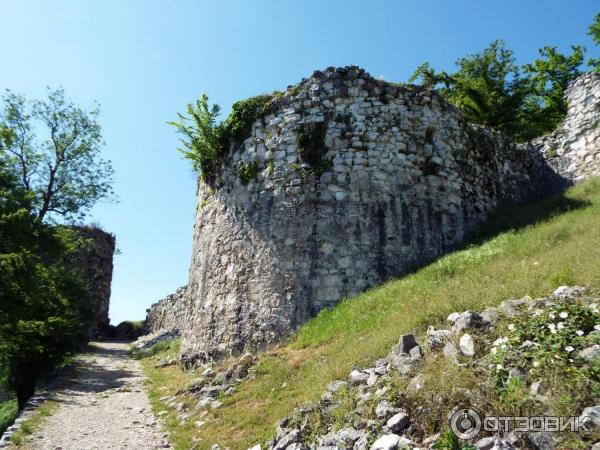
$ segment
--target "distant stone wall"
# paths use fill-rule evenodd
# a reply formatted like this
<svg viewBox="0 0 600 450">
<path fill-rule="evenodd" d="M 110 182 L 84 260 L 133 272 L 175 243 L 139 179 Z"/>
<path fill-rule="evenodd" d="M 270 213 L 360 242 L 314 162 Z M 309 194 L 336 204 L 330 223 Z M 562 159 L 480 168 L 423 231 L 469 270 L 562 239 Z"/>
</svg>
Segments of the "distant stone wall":
<svg viewBox="0 0 600 450">
<path fill-rule="evenodd" d="M 113 258 L 116 243 L 114 235 L 95 227 L 73 227 L 85 241 L 84 247 L 79 252 L 74 264 L 83 270 L 84 278 L 88 281 L 91 295 L 91 305 L 93 316 L 90 332 L 91 337 L 101 337 L 107 333 L 110 324 L 109 313 L 113 267 Z"/>
<path fill-rule="evenodd" d="M 146 312 L 147 313 L 144 328 L 144 333 L 154 333 L 160 330 L 174 330 L 179 331 L 183 328 L 183 324 L 185 319 L 186 306 L 185 302 L 186 286 L 178 288 L 175 293 L 171 294 L 152 305 Z"/>
<path fill-rule="evenodd" d="M 555 132 L 532 141 L 531 146 L 543 154 L 546 160 L 556 173 L 569 180 L 575 182 L 580 181 L 591 175 L 600 175 L 600 74 L 589 73 L 581 76 L 569 86 L 566 92 L 566 96 L 569 106 L 568 114 L 565 121 Z"/>
<path fill-rule="evenodd" d="M 197 213 L 182 338 L 182 353 L 203 359 L 218 358 L 277 342 L 323 308 L 430 261 L 459 244 L 500 205 L 519 203 L 539 197 L 561 184 L 534 149 L 517 147 L 502 135 L 466 123 L 462 112 L 446 104 L 437 93 L 412 86 L 401 86 L 372 78 L 360 68 L 348 67 L 317 72 L 275 100 L 273 113 L 253 123 L 251 134 L 239 148 L 232 146 L 226 168 L 212 187 L 199 181 Z M 250 181 L 239 175 L 252 167 Z"/>
</svg>

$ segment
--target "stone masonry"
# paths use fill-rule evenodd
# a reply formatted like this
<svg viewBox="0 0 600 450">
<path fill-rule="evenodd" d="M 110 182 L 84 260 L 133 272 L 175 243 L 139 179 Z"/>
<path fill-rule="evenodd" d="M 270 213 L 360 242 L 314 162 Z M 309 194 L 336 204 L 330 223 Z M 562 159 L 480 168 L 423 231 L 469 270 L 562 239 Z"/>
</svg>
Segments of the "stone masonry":
<svg viewBox="0 0 600 450">
<path fill-rule="evenodd" d="M 155 303 L 148 309 L 144 326 L 144 332 L 148 334 L 155 333 L 161 330 L 167 330 L 180 331 L 183 327 L 185 316 L 185 301 L 186 285 L 177 289 L 175 293 L 169 295 Z"/>
<path fill-rule="evenodd" d="M 212 186 L 199 180 L 197 213 L 182 336 L 182 354 L 202 360 L 221 357 L 273 344 L 292 332 L 314 314 L 383 281 L 424 264 L 457 246 L 500 205 L 522 203 L 556 191 L 579 177 L 579 159 L 588 165 L 581 176 L 599 172 L 597 132 L 599 77 L 587 75 L 573 85 L 567 94 L 572 105 L 565 126 L 547 139 L 560 143 L 555 162 L 549 156 L 545 140 L 518 147 L 502 135 L 466 123 L 462 112 L 446 104 L 437 93 L 414 86 L 403 86 L 374 79 L 360 68 L 348 67 L 318 71 L 274 100 L 272 113 L 254 122 L 251 134 L 240 146 L 232 145 L 224 171 Z M 554 167 L 562 167 L 562 154 L 576 155 L 577 161 L 555 173 L 546 162 L 545 155 Z M 253 166 L 257 173 L 245 184 L 241 170 Z"/>
<path fill-rule="evenodd" d="M 575 182 L 582 180 L 591 175 L 598 175 L 600 171 L 600 74 L 588 73 L 580 77 L 567 88 L 566 94 L 569 104 L 569 110 L 565 121 L 559 129 L 548 135 L 535 140 L 530 144 L 543 154 L 549 164 L 558 174 Z"/>
<path fill-rule="evenodd" d="M 93 315 L 90 332 L 92 338 L 103 336 L 109 331 L 109 309 L 113 268 L 113 258 L 116 243 L 114 235 L 107 233 L 97 227 L 73 227 L 84 240 L 84 245 L 74 263 L 78 267 L 83 270 L 84 278 L 88 281 L 91 295 L 91 307 Z"/>
<path fill-rule="evenodd" d="M 556 132 L 523 145 L 515 145 L 503 135 L 466 123 L 461 111 L 446 104 L 437 93 L 414 86 L 403 86 L 374 79 L 357 66 L 319 71 L 273 100 L 271 114 L 254 122 L 250 136 L 239 146 L 232 145 L 224 172 L 212 187 L 200 179 L 193 251 L 188 287 L 152 306 L 148 313 L 147 326 L 150 331 L 174 327 L 183 331 L 182 354 L 189 360 L 218 358 L 269 345 L 280 340 L 321 309 L 428 262 L 457 246 L 499 206 L 526 202 L 560 190 L 591 175 L 600 175 L 600 75 L 584 74 L 566 92 L 569 108 L 566 120 Z M 243 181 L 239 170 L 252 165 L 257 169 L 255 176 Z M 305 147 L 315 147 L 315 136 L 322 139 L 322 149 Z"/>
</svg>

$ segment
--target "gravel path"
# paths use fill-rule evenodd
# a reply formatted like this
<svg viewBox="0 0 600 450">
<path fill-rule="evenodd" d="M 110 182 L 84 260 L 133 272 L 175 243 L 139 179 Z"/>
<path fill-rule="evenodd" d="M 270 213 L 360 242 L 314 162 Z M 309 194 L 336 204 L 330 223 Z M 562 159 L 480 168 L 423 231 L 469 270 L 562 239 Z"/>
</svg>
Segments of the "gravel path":
<svg viewBox="0 0 600 450">
<path fill-rule="evenodd" d="M 143 376 L 139 363 L 128 356 L 128 344 L 119 342 L 94 343 L 95 351 L 82 356 L 77 364 L 72 378 L 52 398 L 60 403 L 57 411 L 34 430 L 21 447 L 30 450 L 82 450 L 129 449 L 144 450 L 172 448 L 168 443 L 159 423 L 152 414 L 149 401 L 142 385 Z"/>
</svg>

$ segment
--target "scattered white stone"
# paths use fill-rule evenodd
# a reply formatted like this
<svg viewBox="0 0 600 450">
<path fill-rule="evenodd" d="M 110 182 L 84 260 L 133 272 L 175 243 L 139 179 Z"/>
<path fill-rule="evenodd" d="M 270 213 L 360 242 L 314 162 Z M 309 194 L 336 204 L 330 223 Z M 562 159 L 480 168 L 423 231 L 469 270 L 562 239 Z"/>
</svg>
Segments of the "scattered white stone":
<svg viewBox="0 0 600 450">
<path fill-rule="evenodd" d="M 475 348 L 473 339 L 470 334 L 464 334 L 459 341 L 459 345 L 461 353 L 466 356 L 471 357 L 475 356 Z"/>
<path fill-rule="evenodd" d="M 373 450 L 394 450 L 397 448 L 400 441 L 400 437 L 395 434 L 389 434 L 382 436 L 374 442 L 370 449 Z"/>
</svg>

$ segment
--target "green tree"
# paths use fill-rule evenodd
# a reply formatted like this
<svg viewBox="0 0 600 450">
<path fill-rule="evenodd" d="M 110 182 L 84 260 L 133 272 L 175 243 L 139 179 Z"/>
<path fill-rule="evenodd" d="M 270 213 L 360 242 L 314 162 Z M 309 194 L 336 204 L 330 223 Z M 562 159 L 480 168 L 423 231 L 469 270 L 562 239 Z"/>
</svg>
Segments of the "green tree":
<svg viewBox="0 0 600 450">
<path fill-rule="evenodd" d="M 580 46 L 572 46 L 571 54 L 565 55 L 558 52 L 555 47 L 545 47 L 539 50 L 540 57 L 535 59 L 533 63 L 523 65 L 524 78 L 521 89 L 526 94 L 518 112 L 519 122 L 517 129 L 517 137 L 521 140 L 526 140 L 554 130 L 563 120 L 567 112 L 568 106 L 565 96 L 565 91 L 569 84 L 581 74 L 581 67 L 583 63 L 585 50 Z"/>
<path fill-rule="evenodd" d="M 593 42 L 597 45 L 600 45 L 600 12 L 594 17 L 594 21 L 588 29 L 588 33 L 592 38 Z M 600 73 L 600 58 L 590 58 L 588 61 L 588 65 L 597 73 Z"/>
<path fill-rule="evenodd" d="M 3 98 L 4 107 L 0 115 L 0 126 L 6 138 L 0 156 L 18 176 L 19 185 L 25 190 L 34 194 L 31 206 L 40 220 L 46 219 L 49 214 L 61 217 L 65 220 L 81 219 L 98 200 L 113 198 L 112 181 L 113 170 L 110 163 L 100 158 L 100 149 L 103 143 L 97 118 L 99 111 L 96 107 L 89 111 L 85 111 L 67 100 L 63 89 L 50 90 L 46 100 L 27 103 L 24 97 L 7 91 Z M 38 139 L 35 134 L 36 130 L 43 132 L 44 136 Z"/>
<path fill-rule="evenodd" d="M 100 157 L 99 152 L 102 142 L 96 109 L 86 112 L 66 100 L 63 90 L 50 91 L 48 100 L 29 103 L 22 97 L 9 92 L 3 97 L 4 107 L 0 114 L 0 375 L 9 388 L 15 391 L 20 409 L 33 393 L 39 376 L 52 370 L 67 354 L 77 351 L 86 340 L 90 317 L 88 289 L 81 272 L 71 264 L 76 252 L 86 244 L 75 231 L 67 226 L 57 225 L 47 218 L 56 215 L 65 221 L 82 217 L 96 201 L 111 196 L 112 167 Z M 46 138 L 37 139 L 36 132 L 47 131 Z"/>
<path fill-rule="evenodd" d="M 66 262 L 79 244 L 74 232 L 64 227 L 52 227 L 41 222 L 31 211 L 31 204 L 35 199 L 33 194 L 21 188 L 18 179 L 4 163 L 0 163 L 0 365 L 6 373 L 8 386 L 16 392 L 20 409 L 33 393 L 40 374 L 53 368 L 67 353 L 76 351 L 84 341 L 89 317 L 86 288 L 77 269 L 70 268 Z"/>
<path fill-rule="evenodd" d="M 420 66 L 415 72 L 409 81 L 419 80 L 425 87 L 438 89 L 441 95 L 450 103 L 464 110 L 467 120 L 501 131 L 519 141 L 524 141 L 551 131 L 563 120 L 567 110 L 564 92 L 568 84 L 580 74 L 580 68 L 583 62 L 584 48 L 575 45 L 570 55 L 562 55 L 553 47 L 546 47 L 540 50 L 540 57 L 532 63 L 521 66 L 517 65 L 512 51 L 508 49 L 503 41 L 498 40 L 493 42 L 481 52 L 456 60 L 457 71 L 453 73 L 437 72 L 427 63 Z"/>
</svg>

